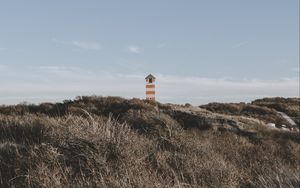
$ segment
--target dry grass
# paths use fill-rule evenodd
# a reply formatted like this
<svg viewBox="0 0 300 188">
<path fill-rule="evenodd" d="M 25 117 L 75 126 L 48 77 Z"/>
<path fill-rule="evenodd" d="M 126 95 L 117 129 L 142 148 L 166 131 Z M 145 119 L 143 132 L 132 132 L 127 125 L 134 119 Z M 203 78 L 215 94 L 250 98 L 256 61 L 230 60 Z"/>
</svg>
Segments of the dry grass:
<svg viewBox="0 0 300 188">
<path fill-rule="evenodd" d="M 60 106 L 60 117 L 54 112 L 54 104 L 47 104 L 47 108 L 52 113 L 46 114 L 45 107 L 35 106 L 34 109 L 40 112 L 33 112 L 27 109 L 20 113 L 11 112 L 0 115 L 0 187 L 299 187 L 300 183 L 300 142 L 298 133 L 273 131 L 262 129 L 254 136 L 246 136 L 225 130 L 221 131 L 213 129 L 209 121 L 203 121 L 203 117 L 199 118 L 198 126 L 187 126 L 191 121 L 186 114 L 179 114 L 182 119 L 176 118 L 169 114 L 171 107 L 161 112 L 157 109 L 157 105 L 138 100 L 128 101 L 118 98 L 95 98 L 90 99 L 86 98 L 75 101 L 66 101 L 67 107 Z M 204 122 L 208 125 L 204 130 L 201 126 Z M 108 111 L 115 112 L 112 116 Z M 193 119 L 192 124 L 197 122 Z"/>
<path fill-rule="evenodd" d="M 253 101 L 252 104 L 254 104 L 258 106 L 266 107 L 277 110 L 278 111 L 286 113 L 289 116 L 299 125 L 300 125 L 300 99 L 298 98 L 282 98 L 279 97 L 275 98 L 266 98 Z"/>
<path fill-rule="evenodd" d="M 284 112 L 287 111 L 280 108 L 273 108 L 274 104 L 273 105 L 266 105 L 261 103 L 255 102 L 253 104 L 237 103 L 231 103 L 227 104 L 221 103 L 211 103 L 206 105 L 202 105 L 201 108 L 203 108 L 213 112 L 230 115 L 243 116 L 248 117 L 255 118 L 264 122 L 265 123 L 274 123 L 277 125 L 289 125 L 289 124 L 282 116 L 278 114 L 277 110 Z M 300 109 L 298 105 L 298 112 L 299 116 L 298 116 L 300 119 Z M 297 121 L 295 117 L 295 111 L 293 111 L 294 113 L 292 117 L 294 119 Z M 282 105 L 278 104 L 276 104 L 276 106 L 280 105 L 283 109 Z M 287 105 L 283 105 L 285 106 L 287 107 Z"/>
</svg>

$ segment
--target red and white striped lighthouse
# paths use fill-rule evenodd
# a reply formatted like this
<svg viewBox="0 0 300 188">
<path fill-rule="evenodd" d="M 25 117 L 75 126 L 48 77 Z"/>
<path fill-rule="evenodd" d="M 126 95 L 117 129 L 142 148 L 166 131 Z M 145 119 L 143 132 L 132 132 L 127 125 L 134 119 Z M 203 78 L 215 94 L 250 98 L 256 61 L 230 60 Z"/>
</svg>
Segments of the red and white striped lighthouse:
<svg viewBox="0 0 300 188">
<path fill-rule="evenodd" d="M 156 101 L 155 100 L 155 80 L 156 78 L 151 74 L 150 74 L 145 78 L 146 80 L 146 100 Z"/>
</svg>

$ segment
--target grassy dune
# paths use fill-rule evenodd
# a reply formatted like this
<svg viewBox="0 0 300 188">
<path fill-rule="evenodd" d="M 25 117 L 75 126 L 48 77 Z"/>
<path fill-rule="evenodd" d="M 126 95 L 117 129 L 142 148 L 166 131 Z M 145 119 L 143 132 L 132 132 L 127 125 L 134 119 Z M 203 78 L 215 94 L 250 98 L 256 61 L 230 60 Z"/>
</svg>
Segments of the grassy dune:
<svg viewBox="0 0 300 188">
<path fill-rule="evenodd" d="M 300 142 L 299 133 L 266 129 L 262 120 L 249 116 L 241 116 L 218 113 L 203 109 L 189 106 L 171 105 L 156 103 L 150 103 L 136 99 L 128 100 L 116 97 L 80 97 L 75 100 L 62 103 L 53 104 L 5 106 L 0 107 L 0 187 L 300 187 Z"/>
</svg>

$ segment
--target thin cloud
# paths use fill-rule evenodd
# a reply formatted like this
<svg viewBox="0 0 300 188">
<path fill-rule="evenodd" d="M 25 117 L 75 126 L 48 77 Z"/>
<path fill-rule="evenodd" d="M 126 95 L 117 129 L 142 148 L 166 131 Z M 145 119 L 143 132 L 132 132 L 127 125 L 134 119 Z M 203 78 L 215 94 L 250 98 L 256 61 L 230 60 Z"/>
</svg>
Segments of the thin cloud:
<svg viewBox="0 0 300 188">
<path fill-rule="evenodd" d="M 75 67 L 71 67 L 57 66 L 41 66 L 34 68 L 34 69 L 39 71 L 43 73 L 51 73 L 49 74 L 53 73 L 56 74 L 65 73 L 74 72 L 74 70 L 80 69 Z"/>
<path fill-rule="evenodd" d="M 42 97 L 28 102 L 37 102 L 47 101 L 49 96 L 60 96 L 60 100 L 73 98 L 78 95 L 91 95 L 93 94 L 105 96 L 120 96 L 128 98 L 144 98 L 144 86 L 145 82 L 144 78 L 146 74 L 127 74 L 85 69 L 84 68 L 68 66 L 42 66 L 30 71 L 21 69 L 12 70 L 15 74 L 11 75 L 6 70 L 1 73 L 0 77 L 6 78 L 6 82 L 1 83 L 0 92 L 0 104 L 4 103 L 7 104 L 7 96 L 15 97 L 15 104 L 28 98 L 36 96 Z M 250 101 L 259 98 L 273 96 L 281 96 L 286 97 L 299 96 L 299 78 L 295 77 L 270 80 L 248 79 L 238 79 L 195 77 L 179 76 L 160 74 L 154 74 L 157 78 L 157 98 L 160 102 L 183 103 L 189 102 L 196 105 L 211 102 L 231 102 Z M 15 75 L 19 75 L 16 81 Z M 10 104 L 13 100 L 14 99 L 10 99 Z"/>
<path fill-rule="evenodd" d="M 300 71 L 299 67 L 296 67 L 292 69 L 292 71 L 299 72 Z"/>
<path fill-rule="evenodd" d="M 102 47 L 99 43 L 91 41 L 81 41 L 77 40 L 70 42 L 65 41 L 54 38 L 51 38 L 52 42 L 59 44 L 66 45 L 74 46 L 75 47 L 86 50 L 98 50 L 102 49 Z"/>
<path fill-rule="evenodd" d="M 7 50 L 7 48 L 0 47 L 0 51 L 2 51 Z"/>
<path fill-rule="evenodd" d="M 221 102 L 230 102 L 249 101 L 258 98 L 273 96 L 284 96 L 288 97 L 293 96 L 299 96 L 299 78 L 295 77 L 289 78 L 283 78 L 271 80 L 247 79 L 239 80 L 241 79 L 236 80 L 223 78 L 212 78 L 190 77 L 183 77 L 162 75 L 162 76 L 157 75 L 157 80 L 160 80 L 161 84 L 160 86 L 162 96 L 165 97 L 171 96 L 176 98 L 181 101 L 187 100 L 187 102 L 196 103 L 204 103 L 216 101 Z M 170 99 L 170 103 L 171 102 L 175 101 Z M 179 85 L 181 87 L 175 87 Z"/>
<path fill-rule="evenodd" d="M 73 41 L 72 44 L 77 47 L 82 49 L 91 50 L 98 50 L 102 48 L 102 46 L 98 43 L 94 42 L 80 41 Z"/>
<path fill-rule="evenodd" d="M 3 71 L 7 69 L 7 66 L 5 65 L 0 64 L 0 71 Z"/>
<path fill-rule="evenodd" d="M 138 46 L 134 45 L 130 45 L 129 47 L 128 45 L 128 51 L 132 53 L 137 53 L 135 54 L 141 53 L 142 49 Z"/>
<path fill-rule="evenodd" d="M 65 41 L 60 40 L 55 38 L 53 38 L 50 40 L 54 43 L 66 45 L 67 45 L 71 44 Z"/>
<path fill-rule="evenodd" d="M 249 44 L 249 41 L 244 41 L 246 42 L 241 42 L 233 45 L 232 47 L 233 49 L 238 48 L 240 48 Z"/>
<path fill-rule="evenodd" d="M 166 45 L 166 43 L 160 43 L 160 45 L 159 43 L 157 47 L 160 48 L 164 48 Z"/>
<path fill-rule="evenodd" d="M 75 79 L 73 80 L 80 79 L 84 79 L 89 77 L 89 76 L 92 72 L 86 70 L 79 67 L 69 66 L 41 66 L 37 67 L 31 67 L 31 70 L 34 71 L 37 76 L 40 75 L 45 75 L 53 79 L 53 77 L 67 80 L 68 79 L 70 80 Z"/>
</svg>

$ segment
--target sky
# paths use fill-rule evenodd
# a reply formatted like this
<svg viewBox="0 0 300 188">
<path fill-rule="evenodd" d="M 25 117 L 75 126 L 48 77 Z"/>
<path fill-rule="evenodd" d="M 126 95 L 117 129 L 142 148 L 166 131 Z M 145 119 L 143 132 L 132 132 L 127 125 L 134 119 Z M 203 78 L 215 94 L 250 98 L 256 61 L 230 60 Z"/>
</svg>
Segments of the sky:
<svg viewBox="0 0 300 188">
<path fill-rule="evenodd" d="M 285 97 L 299 97 L 299 0 L 293 0 L 138 0 L 98 0 L 25 0 L 0 0 L 0 104 L 17 104 L 25 101 L 32 103 L 61 101 L 83 95 L 118 96 L 129 98 L 145 98 L 145 77 L 150 73 L 157 77 L 156 84 L 157 88 L 156 97 L 159 102 L 202 104 L 213 102 L 249 102 L 257 98 L 278 96 Z"/>
</svg>

